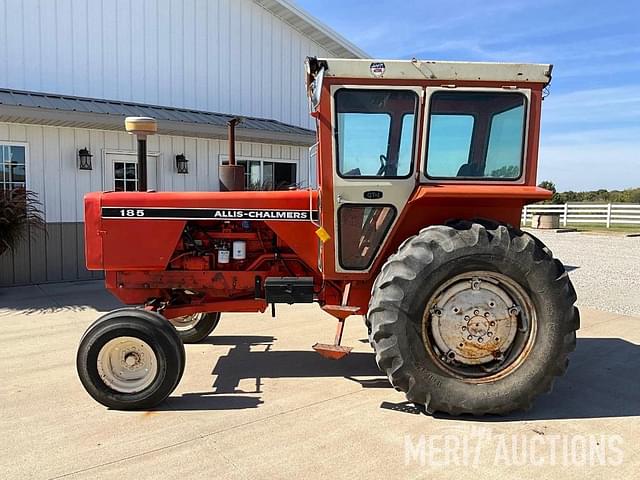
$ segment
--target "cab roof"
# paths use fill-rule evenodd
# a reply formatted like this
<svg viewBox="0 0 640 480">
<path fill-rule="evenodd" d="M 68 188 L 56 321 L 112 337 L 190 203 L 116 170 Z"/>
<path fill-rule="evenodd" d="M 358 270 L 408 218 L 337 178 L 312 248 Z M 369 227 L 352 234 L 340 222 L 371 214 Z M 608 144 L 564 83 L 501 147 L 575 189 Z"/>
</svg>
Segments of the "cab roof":
<svg viewBox="0 0 640 480">
<path fill-rule="evenodd" d="M 456 62 L 450 61 L 408 60 L 350 59 L 327 58 L 319 58 L 318 62 L 326 62 L 327 68 L 324 75 L 328 77 L 353 78 L 371 78 L 413 80 L 417 79 L 440 80 L 445 82 L 454 81 L 481 81 L 541 83 L 547 85 L 551 80 L 552 64 L 501 63 L 497 62 Z"/>
</svg>

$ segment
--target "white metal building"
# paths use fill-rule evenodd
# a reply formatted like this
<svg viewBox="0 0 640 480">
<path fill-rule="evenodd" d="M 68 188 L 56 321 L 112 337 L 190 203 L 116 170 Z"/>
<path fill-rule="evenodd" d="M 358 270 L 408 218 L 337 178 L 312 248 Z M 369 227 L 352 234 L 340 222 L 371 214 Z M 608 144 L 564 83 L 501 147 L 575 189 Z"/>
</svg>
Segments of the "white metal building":
<svg viewBox="0 0 640 480">
<path fill-rule="evenodd" d="M 36 192 L 43 205 L 47 224 L 47 234 L 37 235 L 14 251 L 0 256 L 0 286 L 93 278 L 97 275 L 84 269 L 83 215 L 82 198 L 90 190 L 135 189 L 135 139 L 122 131 L 125 115 L 149 115 L 159 119 L 159 135 L 148 139 L 149 187 L 161 190 L 217 190 L 219 163 L 226 159 L 226 123 L 230 115 L 248 117 L 237 128 L 237 156 L 248 166 L 249 181 L 279 180 L 305 185 L 307 177 L 307 148 L 314 142 L 304 89 L 303 60 L 308 55 L 353 58 L 367 56 L 350 42 L 285 0 L 0 0 L 0 49 L 0 188 L 23 187 Z M 91 170 L 80 170 L 79 151 L 86 148 L 91 155 Z M 177 173 L 176 155 L 184 155 L 188 161 L 188 174 Z"/>
</svg>

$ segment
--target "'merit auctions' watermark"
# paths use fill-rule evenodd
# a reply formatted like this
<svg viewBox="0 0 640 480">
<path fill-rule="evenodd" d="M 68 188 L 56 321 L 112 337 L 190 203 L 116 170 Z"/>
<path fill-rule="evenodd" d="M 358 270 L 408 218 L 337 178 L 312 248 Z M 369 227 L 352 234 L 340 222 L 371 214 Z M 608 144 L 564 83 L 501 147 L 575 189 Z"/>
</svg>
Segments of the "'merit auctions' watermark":
<svg viewBox="0 0 640 480">
<path fill-rule="evenodd" d="M 457 465 L 464 466 L 490 465 L 519 466 L 619 466 L 624 462 L 623 438 L 619 435 L 579 435 L 547 434 L 532 432 L 528 434 L 494 434 L 490 428 L 480 427 L 473 427 L 469 429 L 461 429 L 453 433 L 413 436 L 405 434 L 404 443 L 405 465 L 416 464 L 423 466 L 445 467 Z"/>
</svg>

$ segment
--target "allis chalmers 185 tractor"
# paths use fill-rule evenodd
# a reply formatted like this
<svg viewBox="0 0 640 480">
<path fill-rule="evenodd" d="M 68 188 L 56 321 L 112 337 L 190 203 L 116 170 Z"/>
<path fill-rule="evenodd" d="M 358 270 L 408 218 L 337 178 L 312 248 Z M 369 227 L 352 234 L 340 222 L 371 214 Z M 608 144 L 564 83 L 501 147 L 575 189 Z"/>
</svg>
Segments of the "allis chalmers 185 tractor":
<svg viewBox="0 0 640 480">
<path fill-rule="evenodd" d="M 185 366 L 184 342 L 197 342 L 210 334 L 223 312 L 264 312 L 270 304 L 316 303 L 338 320 L 334 345 L 314 345 L 326 357 L 339 358 L 351 350 L 340 345 L 345 318 L 362 314 L 378 366 L 409 400 L 432 410 L 458 414 L 501 414 L 529 407 L 536 395 L 550 390 L 555 377 L 564 373 L 580 325 L 575 292 L 563 266 L 543 243 L 519 228 L 523 205 L 549 198 L 550 192 L 535 186 L 542 97 L 551 77 L 551 65 L 326 59 L 308 58 L 306 68 L 311 115 L 316 119 L 318 187 L 281 191 L 168 192 L 93 192 L 84 199 L 87 268 L 105 271 L 107 289 L 130 307 L 109 312 L 90 326 L 82 338 L 77 356 L 78 375 L 89 394 L 98 402 L 115 409 L 148 409 L 167 398 L 179 382 Z"/>
</svg>

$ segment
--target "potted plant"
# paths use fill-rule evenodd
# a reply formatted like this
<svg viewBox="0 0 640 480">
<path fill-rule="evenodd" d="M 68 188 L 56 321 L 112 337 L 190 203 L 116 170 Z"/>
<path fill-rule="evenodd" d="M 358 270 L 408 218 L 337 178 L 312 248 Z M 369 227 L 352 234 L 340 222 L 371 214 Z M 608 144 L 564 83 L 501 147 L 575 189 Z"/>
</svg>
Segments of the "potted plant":
<svg viewBox="0 0 640 480">
<path fill-rule="evenodd" d="M 16 248 L 21 240 L 30 235 L 38 229 L 44 229 L 44 222 L 40 204 L 35 193 L 22 188 L 0 190 L 0 256 L 7 250 Z"/>
</svg>

